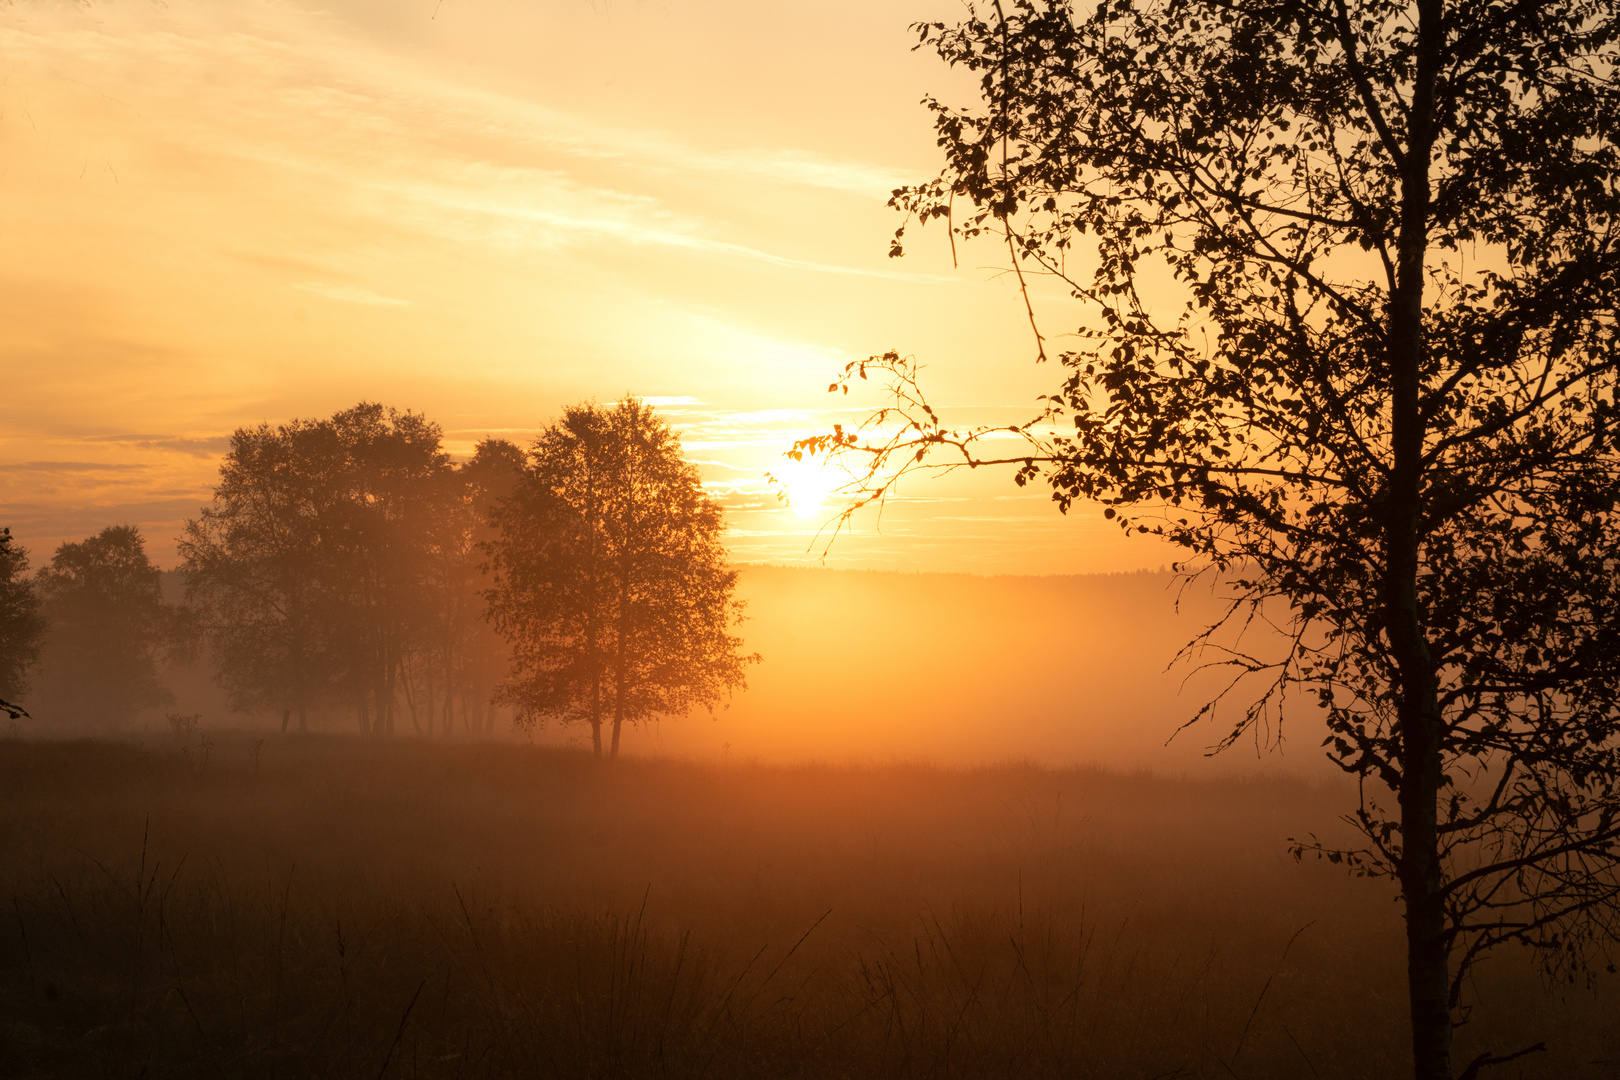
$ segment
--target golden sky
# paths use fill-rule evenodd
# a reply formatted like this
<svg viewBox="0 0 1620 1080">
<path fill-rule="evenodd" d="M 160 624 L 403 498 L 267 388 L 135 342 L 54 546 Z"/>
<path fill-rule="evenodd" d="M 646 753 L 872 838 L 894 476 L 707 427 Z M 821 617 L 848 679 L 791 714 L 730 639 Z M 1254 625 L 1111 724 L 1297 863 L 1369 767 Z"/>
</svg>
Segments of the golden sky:
<svg viewBox="0 0 1620 1080">
<path fill-rule="evenodd" d="M 158 561 L 172 563 L 174 534 L 208 496 L 228 432 L 240 425 L 326 415 L 366 398 L 428 414 L 460 455 L 488 433 L 526 442 L 568 402 L 636 393 L 660 405 L 730 512 L 732 553 L 741 561 L 815 562 L 817 517 L 778 504 L 762 480 L 791 441 L 878 403 L 827 396 L 826 386 L 847 361 L 892 348 L 918 356 L 948 420 L 1007 423 L 1026 418 L 1059 372 L 1037 368 L 1020 300 L 990 251 L 965 251 L 958 270 L 938 229 L 915 237 L 905 260 L 886 258 L 897 216 L 883 205 L 892 186 L 930 177 L 938 161 L 923 94 L 967 101 L 972 88 L 913 45 L 910 21 L 960 15 L 951 0 L 670 0 L 421 0 L 15 3 L 0 7 L 0 517 L 42 563 L 55 545 L 117 522 L 140 524 Z M 1044 495 L 983 472 L 908 484 L 878 526 L 869 516 L 832 548 L 828 565 L 1048 574 L 1158 566 L 1173 556 L 1148 542 L 1127 542 L 1091 508 L 1061 518 Z"/>
</svg>

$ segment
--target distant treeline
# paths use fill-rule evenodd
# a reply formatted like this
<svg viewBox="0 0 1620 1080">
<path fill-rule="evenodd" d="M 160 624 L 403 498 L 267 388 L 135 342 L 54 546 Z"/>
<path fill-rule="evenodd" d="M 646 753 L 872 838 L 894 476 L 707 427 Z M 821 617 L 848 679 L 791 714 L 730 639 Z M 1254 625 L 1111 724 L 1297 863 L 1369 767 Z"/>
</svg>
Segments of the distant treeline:
<svg viewBox="0 0 1620 1080">
<path fill-rule="evenodd" d="M 98 728 L 124 726 L 138 712 L 173 700 L 157 676 L 162 662 L 206 656 L 235 711 L 277 715 L 282 729 L 308 730 L 312 713 L 348 712 L 362 734 L 393 734 L 404 723 L 420 734 L 493 734 L 497 704 L 510 705 L 519 723 L 550 716 L 589 723 L 599 751 L 609 721 L 616 750 L 620 724 L 710 704 L 742 681 L 730 594 L 736 576 L 724 566 L 719 509 L 707 498 L 667 424 L 629 398 L 613 407 L 577 406 L 544 433 L 530 454 L 506 439 L 484 439 L 466 462 L 452 462 L 437 424 L 420 415 L 365 402 L 332 416 L 236 430 L 213 496 L 178 539 L 185 602 L 168 604 L 137 528 L 123 524 L 59 549 L 31 579 L 26 555 L 5 531 L 0 542 L 0 700 Z"/>
</svg>

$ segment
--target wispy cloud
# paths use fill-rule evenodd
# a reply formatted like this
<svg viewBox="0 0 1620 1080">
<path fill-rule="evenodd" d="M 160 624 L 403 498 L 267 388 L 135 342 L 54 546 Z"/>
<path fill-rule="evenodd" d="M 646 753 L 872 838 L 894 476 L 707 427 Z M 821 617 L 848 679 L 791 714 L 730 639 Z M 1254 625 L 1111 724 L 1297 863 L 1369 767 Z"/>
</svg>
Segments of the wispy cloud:
<svg viewBox="0 0 1620 1080">
<path fill-rule="evenodd" d="M 310 292 L 332 300 L 363 305 L 400 307 L 409 306 L 410 301 L 385 296 L 359 287 L 315 282 L 296 283 L 295 288 Z"/>
<path fill-rule="evenodd" d="M 124 445 L 147 450 L 164 450 L 186 454 L 201 458 L 212 458 L 229 449 L 230 441 L 229 436 L 186 436 L 155 434 L 127 434 L 116 435 L 87 436 L 79 438 L 80 442 Z"/>
<path fill-rule="evenodd" d="M 132 523 L 143 526 L 165 526 L 196 516 L 201 503 L 207 500 L 196 497 L 66 506 L 40 503 L 18 503 L 7 506 L 8 523 L 30 533 L 50 536 L 58 541 L 90 534 L 111 523 Z"/>
<path fill-rule="evenodd" d="M 71 461 L 29 461 L 17 463 L 0 465 L 0 469 L 8 471 L 20 471 L 54 473 L 125 472 L 142 471 L 148 469 L 148 465 L 133 463 L 114 463 Z"/>
<path fill-rule="evenodd" d="M 923 282 L 946 279 L 888 268 L 847 266 L 742 242 L 727 225 L 691 208 L 676 212 L 666 192 L 672 179 L 695 191 L 711 191 L 722 176 L 728 188 L 765 182 L 880 199 L 909 178 L 901 169 L 790 146 L 720 149 L 671 131 L 622 127 L 519 97 L 452 82 L 340 30 L 335 22 L 278 6 L 245 4 L 240 14 L 175 12 L 158 33 L 129 11 L 111 12 L 103 31 L 50 34 L 41 26 L 0 27 L 0 49 L 70 66 L 88 48 L 125 62 L 168 72 L 165 83 L 144 88 L 177 99 L 147 103 L 164 119 L 165 134 L 197 154 L 257 165 L 263 184 L 273 171 L 319 177 L 325 200 L 347 197 L 357 213 L 468 239 L 467 215 L 486 217 L 485 238 L 543 248 L 602 240 L 678 248 L 809 272 Z M 340 302 L 402 307 L 410 302 L 351 285 L 306 281 L 295 286 Z"/>
<path fill-rule="evenodd" d="M 371 193 L 390 197 L 359 200 L 374 210 L 388 202 L 412 204 L 411 220 L 421 228 L 459 236 L 479 235 L 491 244 L 519 244 L 544 249 L 603 240 L 644 247 L 663 247 L 751 261 L 790 270 L 921 284 L 940 284 L 957 280 L 937 274 L 845 265 L 795 257 L 717 236 L 725 226 L 692 213 L 674 211 L 656 198 L 580 182 L 552 170 L 496 167 L 486 162 L 437 167 L 450 176 L 421 175 L 409 180 L 372 180 L 364 184 Z M 312 161 L 296 163 L 301 167 L 319 171 L 332 166 Z"/>
</svg>

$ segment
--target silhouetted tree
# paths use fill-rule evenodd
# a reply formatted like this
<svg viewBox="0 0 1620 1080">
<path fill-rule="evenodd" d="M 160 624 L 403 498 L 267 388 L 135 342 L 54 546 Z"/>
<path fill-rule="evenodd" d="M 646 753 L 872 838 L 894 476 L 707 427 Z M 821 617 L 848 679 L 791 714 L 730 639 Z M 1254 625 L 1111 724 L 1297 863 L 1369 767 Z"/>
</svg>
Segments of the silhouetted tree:
<svg viewBox="0 0 1620 1080">
<path fill-rule="evenodd" d="M 233 709 L 279 708 L 284 732 L 294 711 L 301 731 L 307 730 L 309 708 L 325 703 L 333 695 L 338 674 L 329 635 L 334 573 L 328 545 L 336 505 L 346 496 L 333 467 L 341 452 L 334 431 L 318 422 L 299 420 L 274 428 L 267 424 L 234 432 L 211 505 L 203 508 L 198 519 L 186 522 L 179 545 L 188 603 L 199 611 L 204 632 Z"/>
<path fill-rule="evenodd" d="M 459 469 L 470 505 L 472 525 L 468 547 L 461 561 L 463 579 L 477 588 L 480 602 L 468 627 L 472 637 L 468 655 L 464 709 L 471 729 L 487 735 L 494 733 L 495 715 L 492 698 L 509 667 L 509 650 L 505 640 L 485 615 L 487 606 L 483 601 L 483 591 L 487 584 L 487 547 L 499 534 L 493 522 L 495 509 L 515 491 L 522 478 L 527 456 L 519 446 L 507 440 L 485 439 L 477 445 L 474 456 Z"/>
<path fill-rule="evenodd" d="M 1234 650 L 1220 659 L 1263 683 L 1220 742 L 1268 729 L 1286 692 L 1303 690 L 1327 718 L 1329 757 L 1361 783 L 1358 850 L 1298 847 L 1397 881 L 1404 904 L 1415 1075 L 1450 1079 L 1453 1016 L 1473 961 L 1501 941 L 1535 945 L 1554 963 L 1577 965 L 1612 936 L 1620 879 L 1620 549 L 1616 536 L 1620 457 L 1615 441 L 1620 215 L 1620 12 L 1608 1 L 1116 0 L 1076 10 L 1062 0 L 1015 0 L 952 25 L 920 25 L 921 42 L 977 78 L 983 100 L 963 110 L 929 100 L 947 165 L 935 181 L 895 192 L 894 206 L 1006 247 L 1020 284 L 1039 274 L 1090 307 L 1080 346 L 1059 356 L 1067 375 L 1034 422 L 1011 429 L 1028 443 L 997 454 L 984 429 L 949 430 L 924 401 L 912 362 L 892 353 L 849 367 L 843 381 L 881 371 L 897 396 L 880 429 L 837 430 L 794 449 L 856 456 L 867 469 L 854 502 L 878 499 L 910 468 L 1004 462 L 1021 483 L 1044 480 L 1062 509 L 1093 499 L 1124 529 L 1165 537 L 1234 590 L 1229 625 L 1259 613 L 1284 627 L 1288 648 L 1276 663 Z M 1026 288 L 1040 357 L 1048 353 Z M 1505 1059 L 1483 1054 L 1464 1075 Z"/>
<path fill-rule="evenodd" d="M 172 614 L 161 595 L 160 573 L 148 558 L 138 529 L 127 526 L 110 526 L 82 542 L 62 544 L 37 579 L 49 625 L 43 657 L 43 678 L 52 712 L 117 726 L 141 709 L 167 703 L 173 696 L 158 682 L 157 657 L 172 636 Z"/>
<path fill-rule="evenodd" d="M 741 640 L 727 632 L 741 612 L 732 595 L 737 575 L 726 565 L 721 508 L 704 494 L 698 473 L 684 460 L 674 431 L 637 398 L 627 398 L 609 409 L 587 404 L 569 408 L 534 444 L 522 483 L 494 516 L 500 533 L 489 546 L 493 583 L 487 595 L 494 622 L 511 643 L 514 671 L 500 694 L 528 723 L 544 716 L 589 723 L 595 753 L 603 754 L 602 724 L 611 716 L 610 756 L 618 753 L 623 723 L 686 713 L 694 704 L 710 708 L 744 682 L 743 667 L 759 658 L 740 654 Z"/>
<path fill-rule="evenodd" d="M 365 403 L 334 415 L 330 423 L 341 451 L 337 463 L 344 498 L 337 505 L 333 523 L 335 641 L 343 652 L 347 686 L 357 710 L 361 731 L 392 735 L 403 667 L 410 651 L 418 647 L 433 616 L 424 590 L 435 501 L 442 492 L 444 475 L 451 466 L 441 446 L 441 428 L 419 415 Z"/>
<path fill-rule="evenodd" d="M 0 710 L 15 720 L 27 713 L 18 702 L 28 696 L 30 672 L 37 662 L 46 626 L 37 596 L 27 576 L 28 562 L 26 550 L 14 543 L 9 528 L 0 528 Z"/>
<path fill-rule="evenodd" d="M 490 516 L 496 503 L 516 488 L 524 462 L 523 450 L 509 441 L 488 438 L 478 443 L 473 457 L 457 468 L 441 472 L 431 504 L 421 587 L 427 616 L 418 646 L 407 657 L 404 685 L 413 720 L 423 717 L 431 734 L 437 717 L 442 734 L 454 731 L 454 708 L 459 700 L 467 733 L 490 734 L 490 698 L 506 667 L 506 645 L 485 617 L 483 552 L 479 546 L 494 537 Z"/>
<path fill-rule="evenodd" d="M 238 709 L 281 707 L 284 730 L 294 709 L 304 730 L 309 707 L 341 699 L 353 705 L 362 732 L 391 733 L 403 669 L 430 634 L 435 614 L 427 586 L 438 501 L 447 495 L 443 482 L 450 470 L 437 425 L 420 416 L 364 402 L 327 420 L 303 420 L 235 432 L 212 504 L 186 526 L 180 545 L 190 602 L 198 608 L 223 681 Z"/>
</svg>

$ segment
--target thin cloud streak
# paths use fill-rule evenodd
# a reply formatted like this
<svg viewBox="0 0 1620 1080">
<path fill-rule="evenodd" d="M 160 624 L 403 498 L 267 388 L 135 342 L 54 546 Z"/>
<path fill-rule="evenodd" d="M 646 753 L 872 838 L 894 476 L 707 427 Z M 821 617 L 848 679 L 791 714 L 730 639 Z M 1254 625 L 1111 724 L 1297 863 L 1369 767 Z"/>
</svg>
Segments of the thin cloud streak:
<svg viewBox="0 0 1620 1080">
<path fill-rule="evenodd" d="M 145 464 L 72 461 L 27 461 L 10 464 L 0 464 L 0 470 L 18 472 L 75 473 L 104 472 L 123 472 L 144 471 L 149 467 Z"/>
<path fill-rule="evenodd" d="M 170 117 L 170 134 L 183 134 L 195 152 L 301 173 L 352 189 L 355 207 L 396 223 L 401 215 L 379 195 L 418 205 L 417 227 L 445 226 L 443 211 L 488 216 L 503 222 L 540 228 L 526 238 L 530 246 L 549 247 L 568 236 L 581 243 L 594 238 L 694 250 L 797 270 L 926 284 L 955 281 L 938 275 L 846 266 L 788 255 L 716 236 L 717 223 L 672 211 L 659 199 L 573 176 L 565 160 L 611 162 L 644 172 L 736 175 L 740 173 L 848 194 L 883 195 L 906 179 L 902 171 L 843 160 L 792 147 L 713 152 L 663 132 L 611 128 L 513 98 L 450 84 L 402 66 L 396 59 L 285 10 L 270 19 L 264 7 L 253 7 L 253 24 L 225 37 L 187 37 L 182 25 L 162 34 L 33 33 L 16 27 L 0 33 L 0 51 L 66 63 L 90 51 L 203 79 L 228 109 Z M 409 302 L 349 286 L 304 282 L 294 286 L 334 299 L 363 304 L 403 305 Z M 549 169 L 510 161 L 537 152 L 564 156 Z"/>
<path fill-rule="evenodd" d="M 229 436 L 183 436 L 156 434 L 128 434 L 121 435 L 80 436 L 77 441 L 88 444 L 109 444 L 130 446 L 146 450 L 165 450 L 202 458 L 212 458 L 224 453 L 230 446 Z"/>
<path fill-rule="evenodd" d="M 359 287 L 321 283 L 307 282 L 294 284 L 295 288 L 319 295 L 335 301 L 373 306 L 405 307 L 410 305 L 410 301 L 385 296 Z"/>
</svg>

